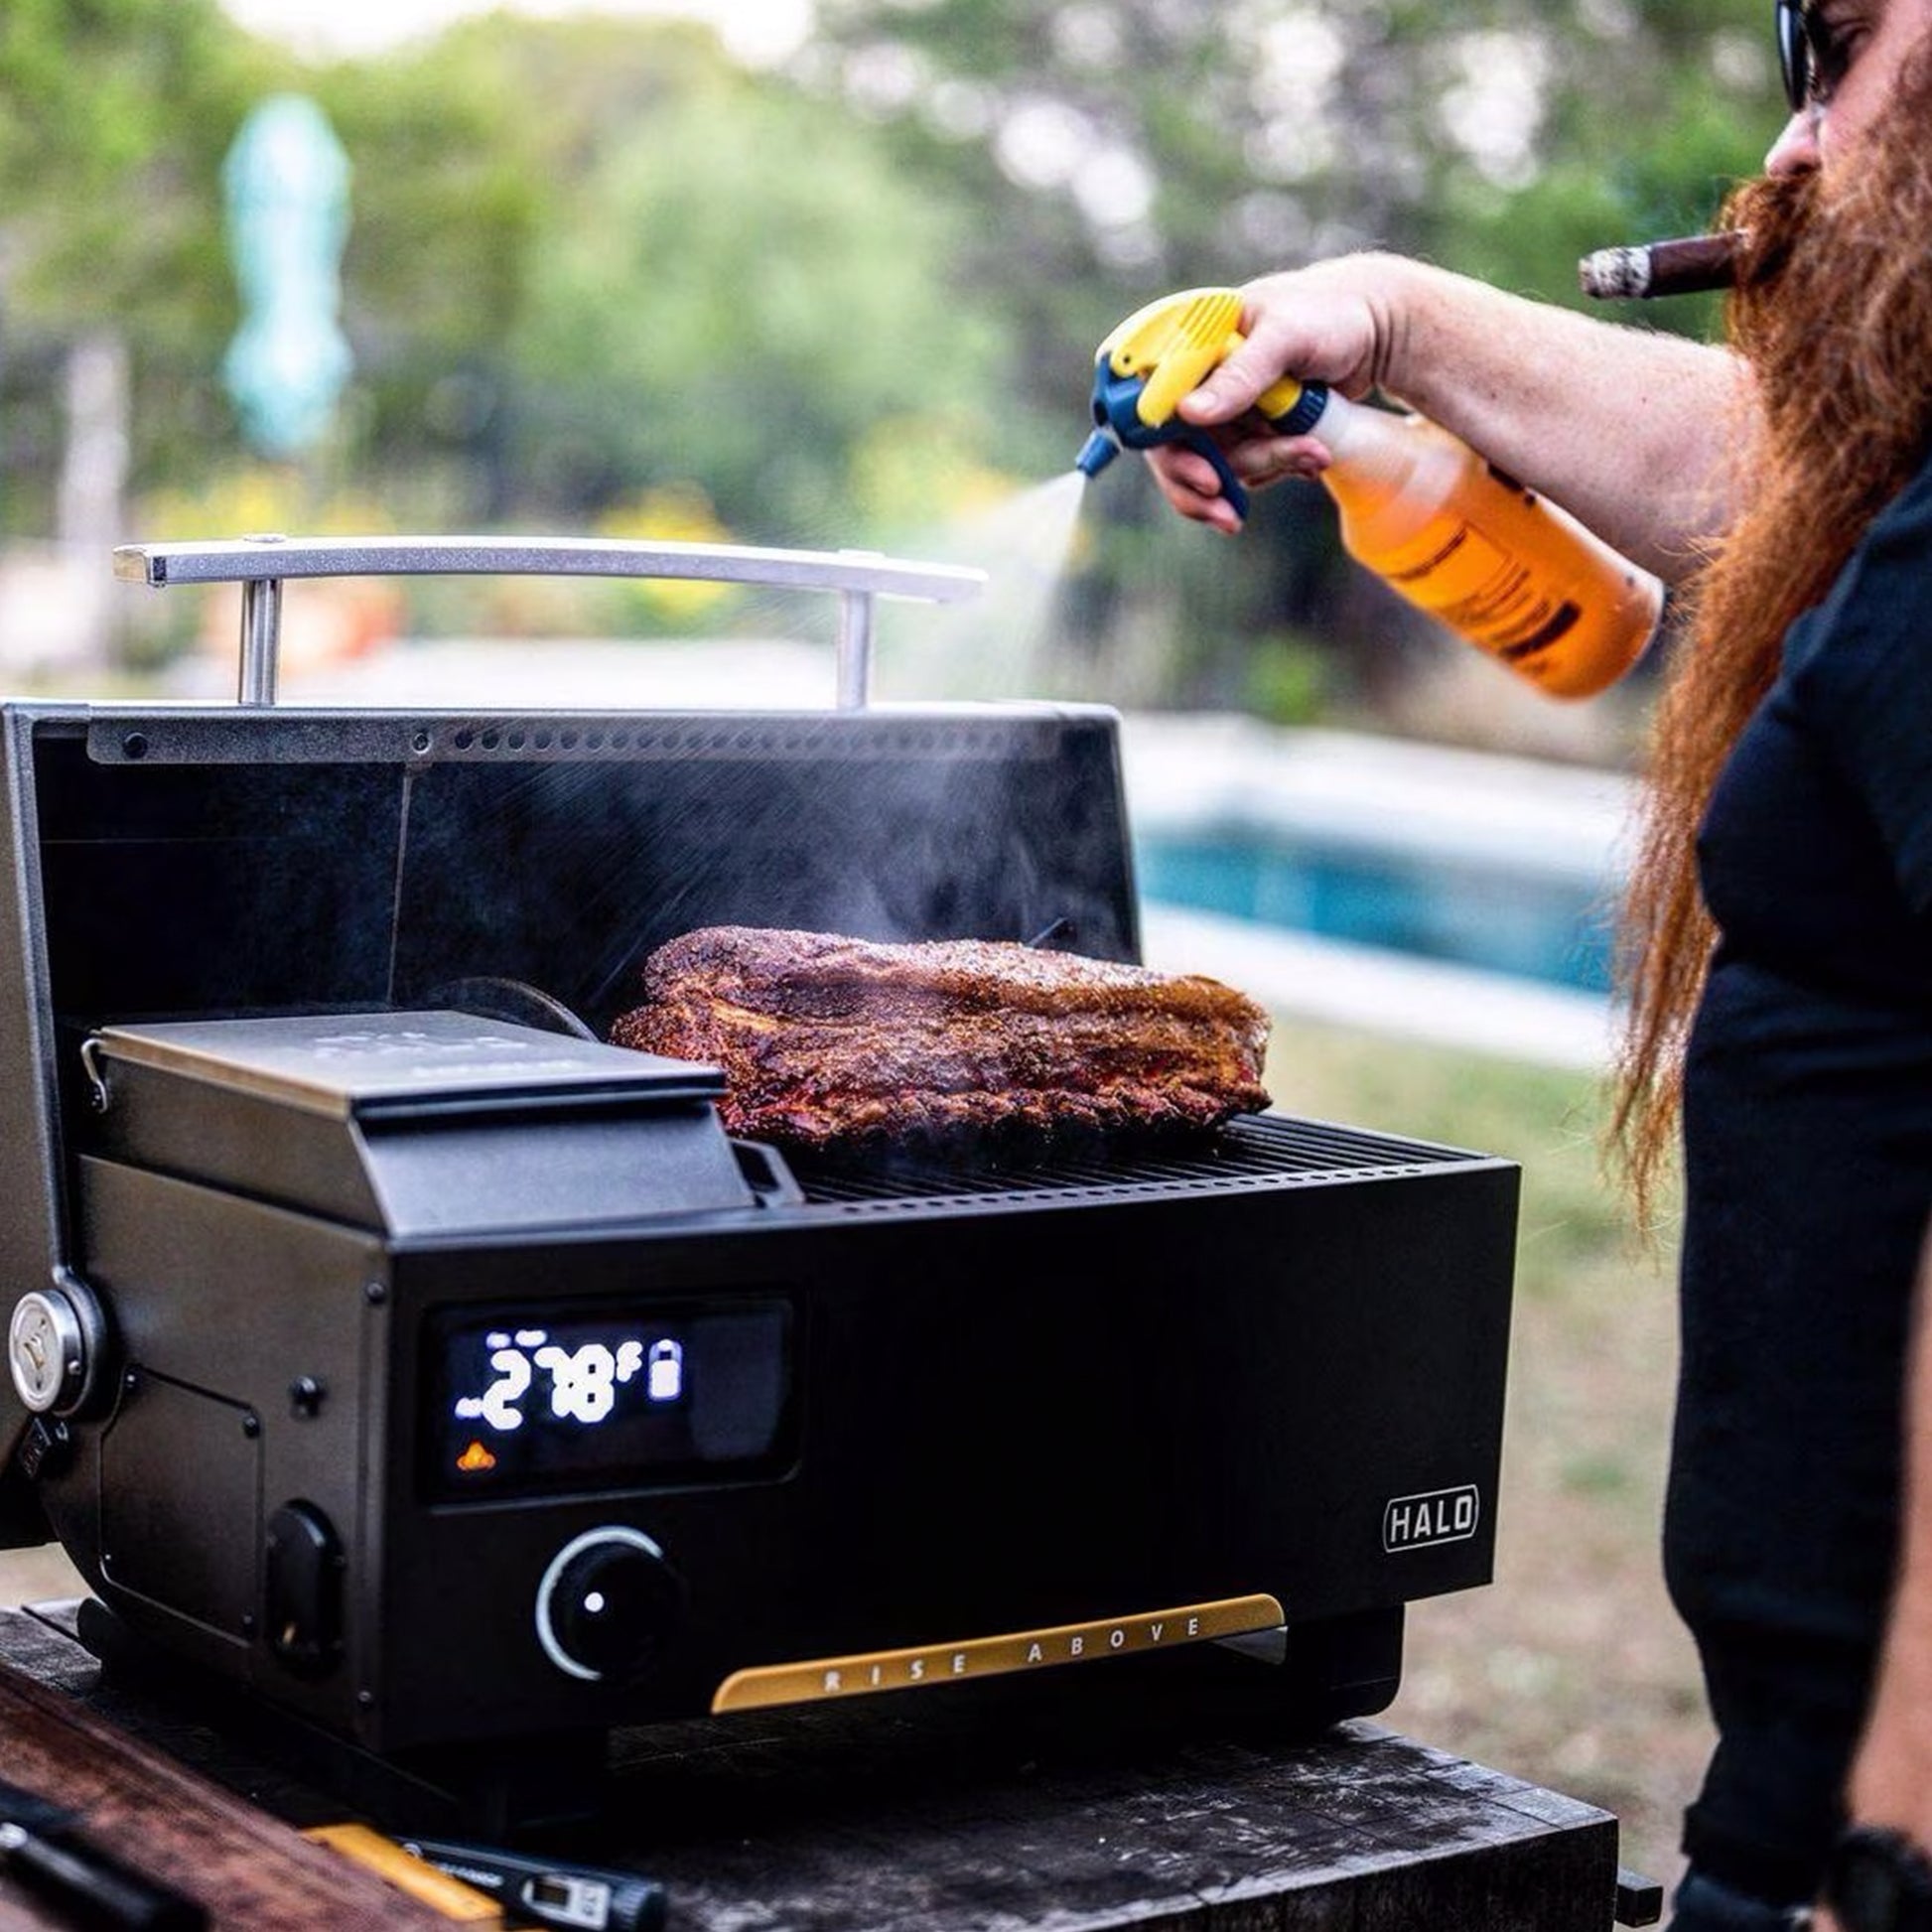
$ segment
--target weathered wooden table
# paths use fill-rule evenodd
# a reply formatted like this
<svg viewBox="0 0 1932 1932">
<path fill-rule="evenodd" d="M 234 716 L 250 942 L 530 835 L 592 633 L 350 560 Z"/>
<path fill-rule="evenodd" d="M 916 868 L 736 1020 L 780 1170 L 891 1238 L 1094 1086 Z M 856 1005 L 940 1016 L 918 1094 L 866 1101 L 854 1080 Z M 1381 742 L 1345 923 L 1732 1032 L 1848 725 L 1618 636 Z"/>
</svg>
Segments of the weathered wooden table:
<svg viewBox="0 0 1932 1932">
<path fill-rule="evenodd" d="M 618 1740 L 608 1822 L 581 1844 L 581 1855 L 627 1863 L 666 1883 L 672 1932 L 1600 1932 L 1655 1917 L 1654 1901 L 1620 1889 L 1613 1816 L 1360 1722 L 1306 1741 L 1285 1740 L 1236 1700 L 1167 1675 L 1113 1665 L 990 1698 L 931 1694 L 627 1734 Z M 30 1612 L 0 1612 L 0 1773 L 62 1793 L 123 1858 L 206 1899 L 219 1928 L 426 1926 L 445 1923 L 294 1833 L 344 1808 L 151 1689 L 108 1676 L 63 1628 Z M 0 1879 L 0 1929 L 52 1927 Z M 161 1775 L 166 1789 L 144 1803 L 134 1770 Z"/>
</svg>

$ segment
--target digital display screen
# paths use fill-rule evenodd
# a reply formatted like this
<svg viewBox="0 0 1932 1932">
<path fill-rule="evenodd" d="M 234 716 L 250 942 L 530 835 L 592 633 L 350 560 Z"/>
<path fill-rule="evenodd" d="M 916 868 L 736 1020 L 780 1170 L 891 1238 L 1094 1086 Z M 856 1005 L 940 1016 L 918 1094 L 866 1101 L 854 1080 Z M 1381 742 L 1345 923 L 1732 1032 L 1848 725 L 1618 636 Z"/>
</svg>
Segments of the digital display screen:
<svg viewBox="0 0 1932 1932">
<path fill-rule="evenodd" d="M 429 1493 L 436 1500 L 494 1497 L 577 1487 L 619 1487 L 745 1474 L 779 1457 L 791 1384 L 791 1310 L 783 1300 L 759 1300 L 701 1307 L 653 1307 L 563 1318 L 543 1309 L 443 1311 L 429 1318 L 425 1459 Z"/>
</svg>

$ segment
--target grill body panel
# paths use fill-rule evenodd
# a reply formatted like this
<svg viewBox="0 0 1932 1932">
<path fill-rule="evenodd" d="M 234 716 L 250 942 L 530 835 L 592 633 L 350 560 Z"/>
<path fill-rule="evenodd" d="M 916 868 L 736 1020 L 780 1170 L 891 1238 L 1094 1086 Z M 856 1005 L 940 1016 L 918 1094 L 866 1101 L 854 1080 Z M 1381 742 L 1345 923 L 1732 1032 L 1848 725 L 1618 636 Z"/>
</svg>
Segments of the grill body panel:
<svg viewBox="0 0 1932 1932">
<path fill-rule="evenodd" d="M 1516 1188 L 1513 1168 L 1394 1141 L 1378 1166 L 1252 1176 L 1244 1188 L 1147 1175 L 994 1195 L 816 1203 L 594 1238 L 390 1245 L 134 1168 L 90 1163 L 85 1188 L 89 1261 L 150 1376 L 201 1384 L 225 1416 L 261 1415 L 261 1519 L 221 1525 L 228 1601 L 249 1600 L 269 1511 L 296 1495 L 356 1535 L 349 1553 L 345 1664 L 318 1683 L 285 1672 L 240 1627 L 210 1628 L 193 1601 L 122 1589 L 106 1564 L 101 1594 L 170 1643 L 382 1751 L 700 1714 L 733 1670 L 953 1642 L 1267 1591 L 1296 1625 L 1370 1615 L 1491 1576 Z M 429 1493 L 437 1326 L 473 1312 L 483 1320 L 579 1319 L 778 1300 L 791 1311 L 789 1398 L 772 1460 L 741 1475 L 598 1481 L 473 1503 Z M 616 1527 L 642 1532 L 674 1563 L 687 1602 L 676 1640 L 641 1683 L 621 1688 L 560 1678 L 532 1635 L 545 1571 L 572 1540 Z M 1392 1499 L 1468 1489 L 1481 1499 L 1472 1535 L 1391 1552 L 1382 1535 Z M 91 1555 L 97 1472 L 84 1452 L 51 1494 L 70 1548 Z M 269 1283 L 303 1296 L 307 1352 L 249 1318 Z M 332 1389 L 318 1418 L 292 1417 L 285 1389 L 298 1359 Z M 150 1472 L 150 1490 L 197 1487 L 186 1467 Z"/>
</svg>

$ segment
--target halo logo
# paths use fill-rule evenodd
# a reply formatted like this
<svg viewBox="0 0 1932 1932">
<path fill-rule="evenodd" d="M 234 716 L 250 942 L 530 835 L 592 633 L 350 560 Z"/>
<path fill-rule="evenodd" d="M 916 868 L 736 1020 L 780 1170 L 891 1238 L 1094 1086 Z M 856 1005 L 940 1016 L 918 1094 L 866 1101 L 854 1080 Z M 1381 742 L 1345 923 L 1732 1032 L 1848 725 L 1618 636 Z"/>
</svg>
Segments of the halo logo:
<svg viewBox="0 0 1932 1932">
<path fill-rule="evenodd" d="M 1479 1519 L 1479 1493 L 1475 1484 L 1392 1499 L 1385 1506 L 1383 1521 L 1383 1545 L 1385 1552 L 1393 1553 L 1469 1539 L 1474 1535 Z"/>
</svg>

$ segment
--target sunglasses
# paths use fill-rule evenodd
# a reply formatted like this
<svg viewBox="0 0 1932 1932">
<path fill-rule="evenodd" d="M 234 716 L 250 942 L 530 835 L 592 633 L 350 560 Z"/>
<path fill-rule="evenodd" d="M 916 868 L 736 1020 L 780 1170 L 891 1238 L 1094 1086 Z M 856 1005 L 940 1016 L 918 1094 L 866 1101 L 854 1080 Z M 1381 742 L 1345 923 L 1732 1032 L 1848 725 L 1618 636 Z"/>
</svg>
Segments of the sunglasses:
<svg viewBox="0 0 1932 1932">
<path fill-rule="evenodd" d="M 1818 9 L 1816 0 L 1776 0 L 1776 26 L 1781 74 L 1786 97 L 1793 114 L 1826 104 L 1845 77 L 1849 63 L 1847 47 Z"/>
</svg>

